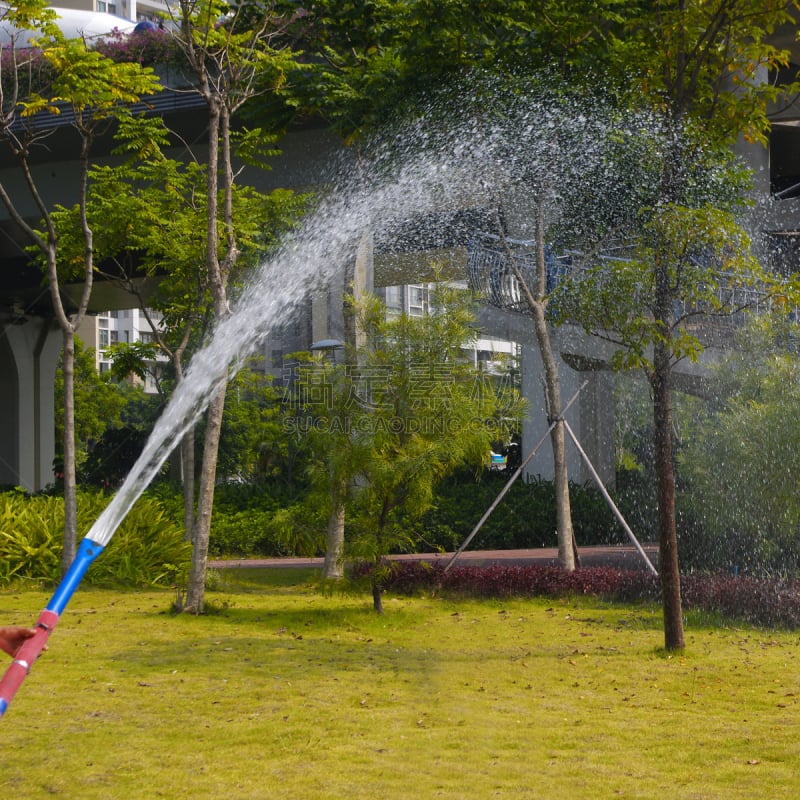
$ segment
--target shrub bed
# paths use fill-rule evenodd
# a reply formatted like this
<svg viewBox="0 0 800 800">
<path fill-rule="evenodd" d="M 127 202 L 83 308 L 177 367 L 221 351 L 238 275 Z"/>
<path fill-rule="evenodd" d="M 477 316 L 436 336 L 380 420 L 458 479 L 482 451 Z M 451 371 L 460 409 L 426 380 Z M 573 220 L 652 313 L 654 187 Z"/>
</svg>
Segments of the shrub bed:
<svg viewBox="0 0 800 800">
<path fill-rule="evenodd" d="M 294 485 L 280 481 L 265 481 L 256 483 L 225 483 L 216 487 L 209 546 L 209 554 L 216 557 L 274 557 L 296 554 L 293 548 L 284 541 L 280 527 L 276 522 L 277 517 L 302 499 L 304 490 L 302 484 Z"/>
<path fill-rule="evenodd" d="M 404 523 L 413 536 L 430 548 L 453 550 L 460 545 L 499 494 L 510 476 L 503 473 L 486 473 L 478 481 L 469 473 L 461 472 L 442 482 L 435 488 L 433 507 L 419 519 L 409 518 Z M 557 528 L 554 482 L 539 478 L 517 481 L 480 530 L 480 546 L 484 549 L 513 549 L 557 546 L 556 532 Z M 569 490 L 573 525 L 577 539 L 583 546 L 618 543 L 625 540 L 625 535 L 602 496 L 595 488 L 572 483 Z"/>
<path fill-rule="evenodd" d="M 434 591 L 453 595 L 483 598 L 593 596 L 604 600 L 624 602 L 657 602 L 660 596 L 659 580 L 646 571 L 601 567 L 581 568 L 569 573 L 557 567 L 537 565 L 496 565 L 485 567 L 468 566 L 454 567 L 445 574 L 443 565 L 414 561 L 391 563 L 384 585 L 386 589 L 402 594 L 411 594 L 421 591 Z M 800 628 L 800 580 L 759 579 L 745 576 L 694 573 L 682 577 L 682 596 L 684 608 L 719 615 L 724 618 L 759 626 L 792 629 Z M 356 574 L 363 575 L 369 571 L 371 565 L 363 564 L 355 567 Z"/>
<path fill-rule="evenodd" d="M 191 556 L 191 545 L 184 540 L 182 528 L 173 521 L 158 501 L 151 498 L 141 498 L 125 517 L 105 551 L 86 574 L 85 583 L 140 586 L 151 585 L 172 585 L 187 571 Z M 17 580 L 56 582 L 60 579 L 64 523 L 64 506 L 62 498 L 45 496 L 29 497 L 20 492 L 0 493 L 0 587 Z M 79 539 L 86 533 L 105 507 L 110 498 L 100 493 L 80 493 L 78 499 L 78 521 Z"/>
</svg>

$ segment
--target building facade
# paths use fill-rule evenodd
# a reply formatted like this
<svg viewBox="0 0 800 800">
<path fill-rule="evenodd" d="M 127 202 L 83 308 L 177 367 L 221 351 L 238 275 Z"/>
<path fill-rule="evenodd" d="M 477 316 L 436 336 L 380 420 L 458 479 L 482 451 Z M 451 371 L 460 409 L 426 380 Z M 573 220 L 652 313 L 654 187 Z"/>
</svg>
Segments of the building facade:
<svg viewBox="0 0 800 800">
<path fill-rule="evenodd" d="M 138 308 L 105 311 L 86 317 L 80 327 L 77 334 L 86 347 L 94 349 L 96 367 L 99 373 L 105 373 L 111 369 L 112 361 L 109 348 L 115 344 L 140 342 L 149 343 L 154 342 L 154 330 L 144 313 Z M 160 358 L 148 366 L 148 372 L 144 384 L 144 390 L 149 393 L 156 393 L 156 379 L 160 361 L 166 360 Z M 155 325 L 161 318 L 157 312 L 149 311 L 148 314 Z"/>
<path fill-rule="evenodd" d="M 105 14 L 133 22 L 148 20 L 156 22 L 168 12 L 169 4 L 163 0 L 60 0 L 55 10 L 64 9 Z M 109 30 L 114 28 L 114 22 L 112 18 Z"/>
</svg>

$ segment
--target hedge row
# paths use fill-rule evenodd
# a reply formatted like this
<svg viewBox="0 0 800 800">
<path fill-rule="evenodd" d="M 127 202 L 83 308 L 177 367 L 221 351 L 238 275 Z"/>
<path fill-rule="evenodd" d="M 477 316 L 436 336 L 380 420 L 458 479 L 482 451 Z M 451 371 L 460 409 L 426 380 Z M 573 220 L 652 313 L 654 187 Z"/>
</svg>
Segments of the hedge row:
<svg viewBox="0 0 800 800">
<path fill-rule="evenodd" d="M 557 529 L 555 491 L 553 481 L 540 479 L 517 480 L 480 530 L 473 546 L 479 549 L 519 549 L 557 546 Z M 476 481 L 471 475 L 459 474 L 442 482 L 434 491 L 434 506 L 418 520 L 410 519 L 404 523 L 414 536 L 431 547 L 447 551 L 456 549 L 470 533 L 503 488 L 510 476 L 503 473 L 489 473 Z M 625 540 L 625 535 L 602 496 L 595 488 L 571 482 L 569 491 L 573 525 L 577 541 L 583 546 L 618 543 Z"/>
<path fill-rule="evenodd" d="M 485 598 L 593 596 L 604 600 L 624 602 L 656 602 L 660 596 L 659 580 L 647 571 L 600 567 L 582 568 L 570 573 L 556 567 L 537 565 L 496 565 L 485 567 L 468 566 L 456 567 L 445 573 L 443 565 L 417 561 L 391 562 L 384 585 L 386 589 L 402 594 L 413 594 L 420 591 L 434 591 L 454 595 Z M 723 574 L 709 574 L 693 573 L 682 577 L 682 601 L 685 609 L 702 611 L 758 626 L 792 629 L 800 629 L 800 580 L 761 579 Z M 362 574 L 370 569 L 369 565 L 361 565 L 355 570 Z"/>
</svg>

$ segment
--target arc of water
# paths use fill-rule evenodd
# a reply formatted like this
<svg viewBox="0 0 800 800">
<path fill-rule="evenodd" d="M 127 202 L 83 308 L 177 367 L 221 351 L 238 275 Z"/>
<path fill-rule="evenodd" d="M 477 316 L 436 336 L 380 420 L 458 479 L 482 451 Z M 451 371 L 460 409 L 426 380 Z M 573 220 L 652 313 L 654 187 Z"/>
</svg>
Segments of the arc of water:
<svg viewBox="0 0 800 800">
<path fill-rule="evenodd" d="M 378 153 L 369 186 L 358 175 L 354 181 L 333 179 L 328 197 L 322 199 L 309 221 L 273 259 L 263 265 L 237 311 L 223 322 L 207 347 L 195 355 L 186 376 L 157 423 L 144 450 L 127 479 L 81 543 L 75 561 L 36 623 L 36 634 L 24 644 L 0 682 L 0 717 L 5 713 L 12 698 L 41 652 L 67 603 L 93 561 L 98 557 L 131 507 L 185 433 L 193 425 L 234 364 L 233 371 L 254 348 L 272 325 L 284 322 L 289 310 L 310 290 L 323 285 L 352 254 L 352 246 L 364 230 L 376 227 L 386 216 L 412 220 L 426 213 L 455 208 L 462 200 L 477 208 L 517 180 L 514 161 L 509 162 L 508 153 L 526 154 L 537 150 L 520 145 L 520 128 L 541 144 L 535 135 L 544 128 L 539 122 L 518 127 L 520 120 L 497 127 L 490 122 L 488 128 L 468 116 L 439 141 L 430 140 L 431 125 L 424 124 L 399 133 L 388 142 L 385 164 Z M 545 108 L 535 104 L 530 111 L 531 119 L 539 120 Z M 394 160 L 395 151 L 408 158 Z"/>
<path fill-rule="evenodd" d="M 43 650 L 66 605 L 94 560 L 99 556 L 134 503 L 149 484 L 184 434 L 194 425 L 213 394 L 255 348 L 273 324 L 282 323 L 292 307 L 314 287 L 323 285 L 350 256 L 353 243 L 363 231 L 372 227 L 377 216 L 392 208 L 407 216 L 438 207 L 441 197 L 451 191 L 464 191 L 464 170 L 453 154 L 411 160 L 395 174 L 364 192 L 358 185 L 351 192 L 346 185 L 322 201 L 308 224 L 271 261 L 264 263 L 236 312 L 222 322 L 210 343 L 193 357 L 185 379 L 158 421 L 143 452 L 119 490 L 80 544 L 75 560 L 36 622 L 36 634 L 25 642 L 0 681 L 0 718 L 4 715 L 12 699 Z"/>
</svg>

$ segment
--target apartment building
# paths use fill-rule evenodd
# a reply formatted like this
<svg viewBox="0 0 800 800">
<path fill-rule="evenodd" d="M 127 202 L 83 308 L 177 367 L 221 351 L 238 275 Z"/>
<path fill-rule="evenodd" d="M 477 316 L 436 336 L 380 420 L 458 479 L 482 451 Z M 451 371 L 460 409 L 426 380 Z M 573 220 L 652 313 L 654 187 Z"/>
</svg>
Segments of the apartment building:
<svg viewBox="0 0 800 800">
<path fill-rule="evenodd" d="M 383 302 L 389 315 L 397 315 L 404 313 L 413 317 L 423 316 L 431 310 L 431 299 L 435 289 L 436 283 L 419 283 L 376 288 L 375 293 Z M 518 345 L 514 342 L 499 338 L 482 335 L 464 349 L 472 361 L 475 368 L 479 368 L 491 374 L 501 374 L 506 372 L 517 363 L 519 352 Z M 467 283 L 458 282 L 465 288 Z"/>
<path fill-rule="evenodd" d="M 85 318 L 79 329 L 77 334 L 86 347 L 95 349 L 96 368 L 101 374 L 111 369 L 112 362 L 109 351 L 110 347 L 119 343 L 152 342 L 154 338 L 153 328 L 144 313 L 139 309 L 108 310 Z M 149 369 L 144 385 L 145 392 L 156 393 L 155 377 L 159 368 L 159 360 L 155 360 Z M 149 316 L 157 325 L 160 317 L 156 312 L 150 311 Z"/>
<path fill-rule="evenodd" d="M 157 21 L 168 9 L 168 3 L 163 0 L 60 0 L 55 10 L 64 9 L 105 14 L 125 20 L 135 22 L 146 20 Z M 113 18 L 109 30 L 115 27 Z"/>
</svg>

